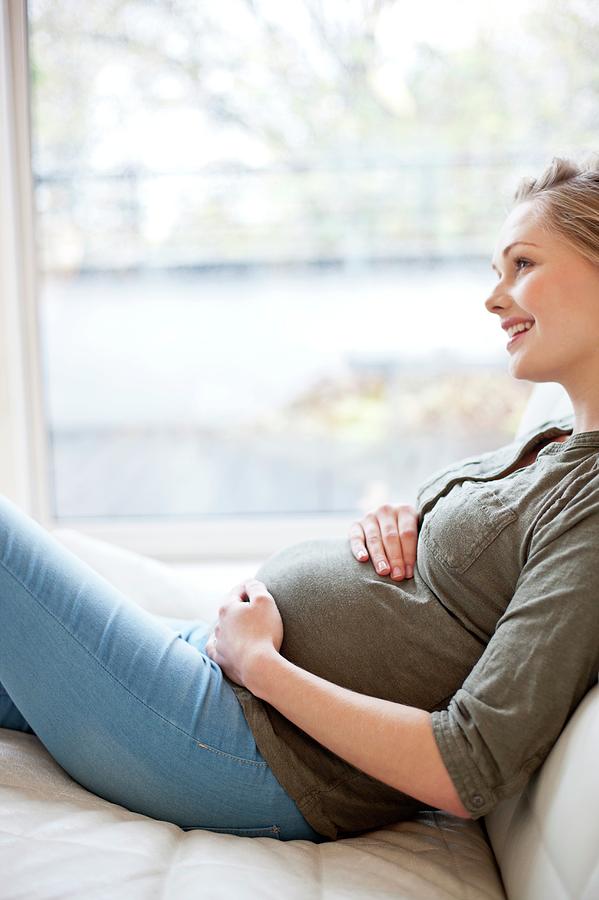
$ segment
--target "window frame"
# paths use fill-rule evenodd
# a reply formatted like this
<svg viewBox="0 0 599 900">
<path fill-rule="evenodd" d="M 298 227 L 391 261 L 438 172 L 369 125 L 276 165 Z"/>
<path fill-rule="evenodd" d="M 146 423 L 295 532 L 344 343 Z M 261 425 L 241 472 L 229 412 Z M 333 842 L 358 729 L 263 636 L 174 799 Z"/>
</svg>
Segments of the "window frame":
<svg viewBox="0 0 599 900">
<path fill-rule="evenodd" d="M 222 559 L 261 559 L 292 543 L 315 538 L 344 538 L 353 518 L 336 514 L 275 516 L 199 517 L 180 522 L 162 517 L 98 519 L 54 517 L 50 493 L 50 454 L 45 406 L 39 316 L 39 287 L 35 231 L 36 222 L 31 153 L 31 102 L 29 68 L 29 32 L 26 0 L 10 0 L 2 5 L 0 24 L 0 223 L 0 435 L 0 491 L 48 530 L 74 529 L 82 533 L 164 561 L 186 563 Z"/>
<path fill-rule="evenodd" d="M 36 340 L 39 331 L 35 317 L 37 307 L 34 302 L 35 252 L 28 88 L 28 51 L 26 37 L 26 0 L 12 0 L 2 5 L 0 23 L 0 240 L 0 381 L 3 391 L 0 412 L 2 416 L 2 445 L 0 463 L 0 491 L 37 519 L 47 517 L 47 501 L 39 476 L 45 467 L 38 366 L 40 355 Z"/>
</svg>

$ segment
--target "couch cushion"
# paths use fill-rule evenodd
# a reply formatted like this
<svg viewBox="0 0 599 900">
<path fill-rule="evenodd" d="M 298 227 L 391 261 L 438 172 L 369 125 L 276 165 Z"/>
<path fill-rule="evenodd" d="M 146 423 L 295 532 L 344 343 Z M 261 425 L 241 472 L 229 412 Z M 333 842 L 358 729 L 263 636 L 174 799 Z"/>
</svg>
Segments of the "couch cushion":
<svg viewBox="0 0 599 900">
<path fill-rule="evenodd" d="M 541 768 L 535 772 L 522 794 L 503 803 L 486 817 L 486 824 L 508 895 L 519 900 L 551 900 L 559 898 L 576 898 L 588 900 L 599 897 L 599 820 L 597 816 L 599 801 L 599 769 L 596 764 L 599 748 L 599 685 L 595 685 L 581 701 Z"/>
<path fill-rule="evenodd" d="M 283 842 L 268 838 L 246 838 L 203 831 L 183 831 L 177 825 L 143 816 L 91 794 L 75 781 L 53 760 L 36 736 L 0 728 L 0 873 L 2 898 L 96 897 L 123 900 L 221 898 L 234 900 L 271 897 L 302 900 L 322 898 L 409 898 L 413 900 L 506 900 L 491 851 L 478 822 L 463 820 L 441 812 L 422 813 L 419 818 L 357 837 L 324 844 L 297 841 Z"/>
<path fill-rule="evenodd" d="M 208 583 L 204 589 L 198 587 L 172 567 L 167 564 L 133 551 L 87 535 L 75 529 L 63 527 L 51 530 L 52 536 L 106 579 L 125 595 L 153 614 L 185 618 L 198 618 L 210 621 L 216 617 L 218 606 L 224 595 L 233 585 L 224 578 L 222 582 L 222 589 L 217 593 Z"/>
</svg>

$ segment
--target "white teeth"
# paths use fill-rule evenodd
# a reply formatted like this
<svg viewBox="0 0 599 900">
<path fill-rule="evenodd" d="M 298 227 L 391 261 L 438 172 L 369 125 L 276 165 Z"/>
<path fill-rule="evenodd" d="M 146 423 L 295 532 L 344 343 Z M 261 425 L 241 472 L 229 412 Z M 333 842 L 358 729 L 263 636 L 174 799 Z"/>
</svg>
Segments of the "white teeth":
<svg viewBox="0 0 599 900">
<path fill-rule="evenodd" d="M 528 330 L 532 327 L 533 322 L 527 322 L 521 323 L 512 326 L 506 330 L 510 338 L 515 334 L 523 331 Z"/>
</svg>

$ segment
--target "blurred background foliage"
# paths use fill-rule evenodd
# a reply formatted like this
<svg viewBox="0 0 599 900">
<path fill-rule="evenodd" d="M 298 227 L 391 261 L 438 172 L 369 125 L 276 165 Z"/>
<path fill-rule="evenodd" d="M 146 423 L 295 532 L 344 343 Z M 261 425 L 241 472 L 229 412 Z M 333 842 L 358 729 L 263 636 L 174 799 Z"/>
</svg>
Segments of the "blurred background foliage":
<svg viewBox="0 0 599 900">
<path fill-rule="evenodd" d="M 275 3 L 258 0 L 225 0 L 216 4 L 182 0 L 114 0 L 82 6 L 75 0 L 33 0 L 29 5 L 32 28 L 32 70 L 36 135 L 34 165 L 44 217 L 44 265 L 56 270 L 278 263 L 489 255 L 498 222 L 511 196 L 516 167 L 547 159 L 555 148 L 592 149 L 596 137 L 599 85 L 596 60 L 599 43 L 599 7 L 591 0 L 531 0 L 509 6 L 511 15 L 498 19 L 497 4 L 486 3 L 466 44 L 448 48 L 419 38 L 410 44 L 399 40 L 417 11 L 410 0 L 308 0 Z M 467 6 L 455 3 L 453 15 L 467 17 Z"/>
</svg>

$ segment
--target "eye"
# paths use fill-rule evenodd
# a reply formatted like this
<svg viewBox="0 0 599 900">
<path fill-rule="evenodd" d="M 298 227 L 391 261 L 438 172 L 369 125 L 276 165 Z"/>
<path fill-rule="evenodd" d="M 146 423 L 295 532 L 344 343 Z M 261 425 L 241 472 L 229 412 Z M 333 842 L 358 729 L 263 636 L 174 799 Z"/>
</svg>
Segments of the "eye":
<svg viewBox="0 0 599 900">
<path fill-rule="evenodd" d="M 524 263 L 527 268 L 533 264 L 525 258 L 521 257 L 514 258 L 514 265 L 517 271 L 521 271 L 520 263 Z M 498 279 L 502 278 L 501 277 L 500 273 L 496 272 Z"/>
<path fill-rule="evenodd" d="M 520 271 L 519 264 L 521 263 L 525 263 L 527 267 L 531 265 L 530 261 L 524 258 L 520 257 L 519 257 L 514 260 L 514 264 L 517 270 Z"/>
</svg>

